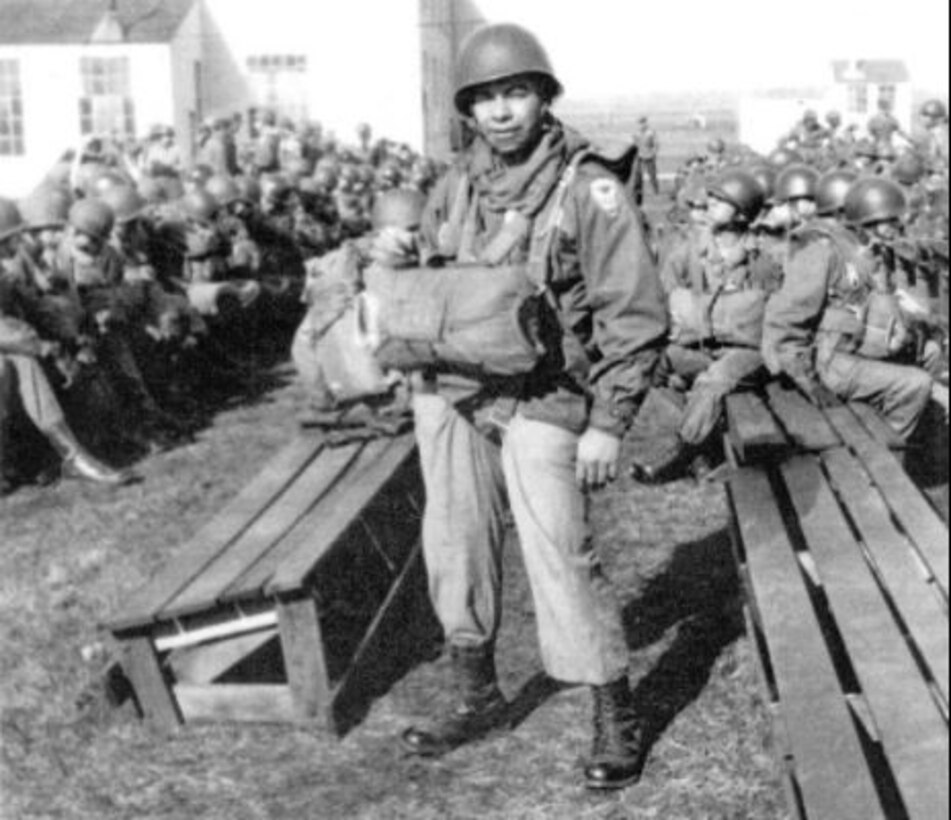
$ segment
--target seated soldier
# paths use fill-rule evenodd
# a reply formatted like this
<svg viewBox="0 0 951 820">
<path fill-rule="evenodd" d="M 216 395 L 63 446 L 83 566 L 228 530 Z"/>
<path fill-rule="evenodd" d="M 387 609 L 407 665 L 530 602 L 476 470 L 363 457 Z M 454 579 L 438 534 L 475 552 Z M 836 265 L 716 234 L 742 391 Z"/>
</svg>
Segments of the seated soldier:
<svg viewBox="0 0 951 820">
<path fill-rule="evenodd" d="M 841 400 L 867 402 L 874 406 L 902 439 L 907 440 L 914 431 L 931 395 L 932 377 L 917 365 L 909 317 L 893 284 L 890 256 L 882 251 L 882 243 L 895 238 L 907 203 L 898 185 L 884 178 L 863 178 L 851 185 L 844 203 L 845 225 L 834 231 L 824 220 L 807 222 L 791 232 L 782 288 L 768 302 L 764 324 L 763 357 L 771 372 L 788 377 L 812 401 L 821 407 Z"/>
<path fill-rule="evenodd" d="M 19 315 L 20 303 L 9 264 L 16 256 L 21 219 L 15 205 L 7 200 L 0 200 L 0 496 L 12 489 L 12 466 L 6 456 L 6 430 L 18 395 L 20 405 L 34 425 L 46 438 L 63 460 L 62 475 L 112 485 L 125 484 L 133 478 L 128 472 L 114 470 L 100 463 L 83 448 L 67 423 L 65 415 L 42 365 L 58 353 L 58 343 L 41 339 L 34 328 Z"/>
<path fill-rule="evenodd" d="M 632 473 L 642 481 L 659 481 L 694 461 L 720 420 L 724 397 L 739 388 L 754 385 L 766 375 L 760 353 L 762 320 L 767 294 L 778 286 L 778 270 L 767 259 L 758 257 L 748 226 L 758 215 L 764 202 L 764 189 L 750 173 L 741 169 L 730 169 L 719 174 L 708 187 L 707 226 L 694 228 L 668 256 L 661 267 L 661 279 L 667 294 L 671 316 L 671 338 L 665 355 L 667 386 L 689 390 L 671 447 L 647 458 L 633 457 Z"/>
</svg>

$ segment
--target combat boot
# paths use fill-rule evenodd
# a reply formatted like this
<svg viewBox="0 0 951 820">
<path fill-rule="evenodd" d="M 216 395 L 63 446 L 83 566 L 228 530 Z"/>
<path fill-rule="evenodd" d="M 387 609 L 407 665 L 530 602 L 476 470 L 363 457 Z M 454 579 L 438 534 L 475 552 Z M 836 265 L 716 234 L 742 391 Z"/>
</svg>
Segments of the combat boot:
<svg viewBox="0 0 951 820">
<path fill-rule="evenodd" d="M 423 728 L 411 727 L 400 736 L 401 747 L 410 754 L 425 757 L 440 756 L 461 745 L 484 736 L 504 723 L 508 705 L 497 684 L 493 645 L 479 647 L 451 646 L 451 662 L 456 692 L 455 703 L 446 714 L 439 716 Z"/>
<path fill-rule="evenodd" d="M 592 752 L 584 768 L 585 784 L 588 789 L 601 790 L 620 789 L 632 784 L 640 778 L 647 750 L 644 727 L 634 711 L 632 695 L 627 678 L 623 677 L 611 683 L 592 687 L 594 712 Z"/>
<path fill-rule="evenodd" d="M 63 477 L 81 479 L 97 483 L 115 486 L 127 484 L 135 480 L 135 476 L 129 471 L 113 469 L 98 461 L 83 448 L 65 423 L 60 423 L 45 431 L 48 439 L 63 459 L 62 470 Z"/>
</svg>

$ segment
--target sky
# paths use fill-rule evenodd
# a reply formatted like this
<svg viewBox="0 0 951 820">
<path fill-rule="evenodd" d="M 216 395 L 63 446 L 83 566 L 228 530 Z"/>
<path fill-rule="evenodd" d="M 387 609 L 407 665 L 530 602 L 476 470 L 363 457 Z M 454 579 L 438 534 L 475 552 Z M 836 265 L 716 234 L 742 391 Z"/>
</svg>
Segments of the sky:
<svg viewBox="0 0 951 820">
<path fill-rule="evenodd" d="M 740 91 L 745 89 L 822 84 L 828 81 L 828 64 L 833 59 L 904 58 L 916 89 L 947 96 L 949 65 L 949 0 L 759 0 L 581 0 L 577 4 L 538 0 L 474 0 L 488 20 L 518 22 L 532 29 L 543 41 L 570 97 L 618 96 L 626 91 L 636 94 L 658 91 L 711 90 Z"/>
</svg>

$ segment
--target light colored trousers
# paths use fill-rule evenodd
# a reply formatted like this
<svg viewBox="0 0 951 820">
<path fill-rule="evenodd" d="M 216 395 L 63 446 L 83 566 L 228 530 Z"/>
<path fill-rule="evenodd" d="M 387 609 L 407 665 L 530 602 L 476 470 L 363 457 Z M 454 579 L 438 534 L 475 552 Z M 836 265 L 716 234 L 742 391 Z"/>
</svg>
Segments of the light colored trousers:
<svg viewBox="0 0 951 820">
<path fill-rule="evenodd" d="M 502 557 L 506 498 L 512 510 L 535 605 L 541 655 L 547 674 L 560 681 L 598 685 L 616 680 L 626 673 L 628 656 L 618 602 L 602 571 L 593 547 L 588 524 L 588 499 L 575 483 L 577 435 L 556 426 L 515 415 L 501 433 L 501 445 L 479 432 L 451 403 L 437 394 L 414 396 L 415 427 L 426 491 L 423 543 L 431 599 L 450 645 L 485 645 L 495 640 L 501 617 Z"/>
</svg>

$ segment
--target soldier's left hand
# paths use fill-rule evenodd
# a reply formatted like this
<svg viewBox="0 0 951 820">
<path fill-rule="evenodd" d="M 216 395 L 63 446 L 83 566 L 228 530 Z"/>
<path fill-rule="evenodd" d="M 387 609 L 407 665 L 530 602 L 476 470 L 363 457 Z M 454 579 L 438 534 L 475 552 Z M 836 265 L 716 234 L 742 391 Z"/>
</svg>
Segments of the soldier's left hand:
<svg viewBox="0 0 951 820">
<path fill-rule="evenodd" d="M 588 428 L 579 439 L 577 447 L 576 468 L 576 481 L 581 489 L 594 489 L 616 479 L 621 446 L 621 440 L 612 434 L 593 428 Z"/>
</svg>

